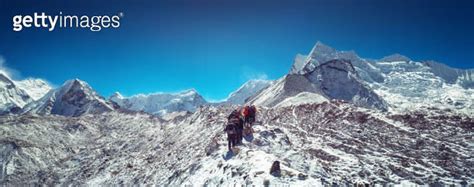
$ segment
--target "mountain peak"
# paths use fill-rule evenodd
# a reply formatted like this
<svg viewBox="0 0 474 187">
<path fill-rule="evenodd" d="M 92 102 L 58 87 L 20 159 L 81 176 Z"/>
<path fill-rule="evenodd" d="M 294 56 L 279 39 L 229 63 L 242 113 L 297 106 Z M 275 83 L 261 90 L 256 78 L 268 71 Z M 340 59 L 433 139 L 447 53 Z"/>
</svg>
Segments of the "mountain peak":
<svg viewBox="0 0 474 187">
<path fill-rule="evenodd" d="M 120 92 L 116 92 L 114 93 L 110 96 L 111 100 L 112 98 L 116 99 L 114 98 L 119 99 L 123 99 L 124 98 L 122 94 Z"/>
<path fill-rule="evenodd" d="M 46 95 L 52 88 L 50 84 L 44 80 L 43 79 L 35 78 L 30 78 L 19 81 L 16 81 L 17 86 L 19 87 L 28 93 L 34 100 L 38 100 L 42 97 Z"/>
<path fill-rule="evenodd" d="M 30 112 L 41 114 L 54 114 L 66 116 L 79 116 L 83 114 L 95 114 L 113 110 L 114 108 L 101 96 L 94 90 L 85 82 L 79 79 L 73 79 L 67 81 L 59 88 L 51 92 L 41 99 L 36 102 L 31 103 L 27 106 L 25 111 Z"/>
<path fill-rule="evenodd" d="M 193 88 L 189 89 L 188 89 L 178 93 L 178 94 L 183 95 L 194 95 L 198 94 L 197 90 L 196 90 Z"/>
<path fill-rule="evenodd" d="M 85 82 L 77 78 L 76 78 L 74 79 L 73 79 L 66 81 L 64 85 L 75 86 L 87 86 L 89 85 Z"/>
<path fill-rule="evenodd" d="M 338 51 L 335 50 L 335 49 L 325 44 L 320 41 L 318 41 L 314 46 L 311 51 L 309 56 L 313 57 L 314 56 L 321 54 L 330 54 Z"/>
</svg>

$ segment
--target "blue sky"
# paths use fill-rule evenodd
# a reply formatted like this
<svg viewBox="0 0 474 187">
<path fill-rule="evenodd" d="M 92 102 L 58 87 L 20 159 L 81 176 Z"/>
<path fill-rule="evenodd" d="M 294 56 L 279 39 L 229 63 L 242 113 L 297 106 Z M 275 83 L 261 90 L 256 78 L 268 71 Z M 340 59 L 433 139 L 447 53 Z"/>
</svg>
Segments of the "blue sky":
<svg viewBox="0 0 474 187">
<path fill-rule="evenodd" d="M 248 79 L 265 77 L 274 80 L 287 73 L 297 52 L 306 54 L 318 40 L 340 50 L 355 50 L 361 57 L 378 58 L 394 53 L 400 53 L 417 60 L 433 59 L 457 68 L 474 68 L 474 3 L 467 1 L 388 0 L 382 1 L 361 0 L 357 1 L 326 0 L 250 1 L 201 0 L 135 1 L 106 1 L 96 2 L 88 0 L 56 1 L 14 1 L 0 0 L 0 54 L 6 60 L 4 65 L 19 72 L 22 77 L 41 77 L 58 86 L 70 78 L 79 78 L 86 81 L 103 95 L 108 96 L 117 90 L 127 96 L 139 93 L 174 92 L 191 88 L 198 90 L 206 99 L 213 100 L 223 99 Z M 67 14 L 88 15 L 113 15 L 123 11 L 120 28 L 93 32 L 86 29 L 62 29 L 51 32 L 39 29 L 26 29 L 21 32 L 12 32 L 12 16 L 19 14 L 32 14 L 37 11 L 55 15 L 60 11 Z"/>
</svg>

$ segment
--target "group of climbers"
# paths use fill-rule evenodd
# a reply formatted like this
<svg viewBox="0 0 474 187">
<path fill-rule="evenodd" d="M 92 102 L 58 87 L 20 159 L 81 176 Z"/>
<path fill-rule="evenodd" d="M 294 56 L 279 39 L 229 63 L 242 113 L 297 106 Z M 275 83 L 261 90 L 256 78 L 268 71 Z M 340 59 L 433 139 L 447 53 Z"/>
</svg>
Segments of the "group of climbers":
<svg viewBox="0 0 474 187">
<path fill-rule="evenodd" d="M 226 126 L 224 131 L 227 132 L 228 140 L 228 145 L 229 151 L 232 151 L 232 148 L 238 145 L 242 144 L 242 140 L 245 135 L 250 135 L 252 132 L 252 126 L 256 119 L 256 115 L 257 109 L 253 104 L 252 106 L 246 106 L 233 110 L 228 117 L 228 122 Z"/>
</svg>

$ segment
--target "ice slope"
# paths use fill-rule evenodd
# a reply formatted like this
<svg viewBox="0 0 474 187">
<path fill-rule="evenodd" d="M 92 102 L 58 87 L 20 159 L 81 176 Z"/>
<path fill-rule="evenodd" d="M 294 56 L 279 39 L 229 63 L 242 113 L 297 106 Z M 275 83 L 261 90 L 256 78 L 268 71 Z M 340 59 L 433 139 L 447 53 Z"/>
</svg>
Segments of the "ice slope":
<svg viewBox="0 0 474 187">
<path fill-rule="evenodd" d="M 392 111 L 397 112 L 408 110 L 416 110 L 422 108 L 436 108 L 450 110 L 468 114 L 474 114 L 474 89 L 469 88 L 465 88 L 459 84 L 449 82 L 433 73 L 431 68 L 420 62 L 413 62 L 399 61 L 397 62 L 379 62 L 377 65 L 384 74 L 386 80 L 381 84 L 371 84 L 372 89 L 389 103 Z"/>
<path fill-rule="evenodd" d="M 247 99 L 252 96 L 259 92 L 263 89 L 271 85 L 272 81 L 268 80 L 256 79 L 252 80 L 250 80 L 245 83 L 238 89 L 230 94 L 228 98 L 226 99 L 226 103 L 235 104 L 242 104 L 246 103 L 246 99 Z"/>
<path fill-rule="evenodd" d="M 182 92 L 176 93 L 158 93 L 146 95 L 142 94 L 137 95 L 129 97 L 124 97 L 117 93 L 108 99 L 118 104 L 122 108 L 134 111 L 141 111 L 146 112 L 151 114 L 162 115 L 169 113 L 180 111 L 188 111 L 193 112 L 199 107 L 208 103 L 196 90 L 190 89 Z"/>
<path fill-rule="evenodd" d="M 107 101 L 94 90 L 85 82 L 78 79 L 74 79 L 65 82 L 62 86 L 54 90 L 52 90 L 42 98 L 25 106 L 24 112 L 45 115 L 53 114 L 67 116 L 71 116 L 76 117 L 85 114 L 94 114 L 101 113 L 114 110 L 113 105 Z"/>
<path fill-rule="evenodd" d="M 471 137 L 473 118 L 441 111 L 422 111 L 397 115 L 376 113 L 337 101 L 276 108 L 261 108 L 257 117 L 258 123 L 254 128 L 254 137 L 246 137 L 238 155 L 227 153 L 226 136 L 223 131 L 227 116 L 233 107 L 201 107 L 193 114 L 181 119 L 172 119 L 164 121 L 157 117 L 142 113 L 125 114 L 114 111 L 96 115 L 87 114 L 76 118 L 57 116 L 0 116 L 0 163 L 0 184 L 93 185 L 120 184 L 127 185 L 137 184 L 172 185 L 214 185 L 231 186 L 240 184 L 261 186 L 267 184 L 272 186 L 291 185 L 302 186 L 370 184 L 433 184 L 439 182 L 458 185 L 474 184 L 474 170 L 470 167 L 473 141 Z M 269 174 L 270 164 L 276 160 L 281 161 L 282 175 L 278 177 Z"/>
<path fill-rule="evenodd" d="M 289 74 L 277 80 L 270 86 L 264 89 L 256 95 L 250 98 L 247 103 L 259 106 L 264 106 L 273 107 L 277 105 L 281 102 L 288 98 L 296 95 L 303 92 L 316 93 L 321 93 L 320 88 L 310 82 L 305 76 L 297 74 Z"/>
<path fill-rule="evenodd" d="M 22 107 L 28 103 L 33 101 L 32 97 L 24 90 L 22 89 L 11 79 L 7 75 L 0 72 L 0 114 L 11 113 L 15 113 L 20 112 Z"/>
<path fill-rule="evenodd" d="M 438 62 L 432 61 L 426 61 L 422 63 L 431 68 L 428 70 L 433 73 L 435 75 L 443 79 L 449 84 L 456 84 L 456 83 L 460 85 L 464 88 L 469 88 L 474 89 L 474 69 L 462 69 L 452 68 L 444 64 Z"/>
<path fill-rule="evenodd" d="M 283 107 L 296 106 L 306 104 L 311 104 L 315 103 L 317 104 L 329 101 L 328 99 L 319 94 L 308 92 L 302 92 L 292 97 L 289 97 L 284 100 L 276 105 L 275 107 Z"/>
<path fill-rule="evenodd" d="M 21 81 L 16 81 L 16 83 L 20 89 L 22 89 L 28 93 L 32 98 L 34 100 L 38 100 L 48 93 L 52 88 L 47 82 L 41 79 L 33 78 L 27 78 L 29 79 L 19 80 Z"/>
</svg>

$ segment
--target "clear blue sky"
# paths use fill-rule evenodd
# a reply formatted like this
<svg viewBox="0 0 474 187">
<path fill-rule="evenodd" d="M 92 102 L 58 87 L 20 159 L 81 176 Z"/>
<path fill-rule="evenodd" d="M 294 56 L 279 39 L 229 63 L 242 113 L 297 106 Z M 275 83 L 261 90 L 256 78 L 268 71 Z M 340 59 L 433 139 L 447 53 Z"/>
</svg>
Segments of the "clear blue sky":
<svg viewBox="0 0 474 187">
<path fill-rule="evenodd" d="M 474 68 L 474 7 L 472 1 L 407 0 L 361 1 L 326 1 L 311 0 L 265 1 L 189 0 L 147 1 L 143 0 L 131 1 L 125 0 L 96 2 L 88 0 L 48 1 L 0 0 L 0 54 L 6 61 L 6 66 L 16 70 L 24 77 L 40 77 L 58 85 L 71 78 L 79 78 L 88 82 L 105 97 L 116 91 L 129 95 L 140 93 L 165 92 L 194 88 L 209 100 L 218 100 L 224 98 L 248 79 L 266 76 L 270 79 L 276 79 L 287 73 L 297 53 L 308 53 L 317 40 L 341 50 L 355 50 L 361 57 L 378 58 L 394 53 L 400 53 L 417 60 L 432 59 L 460 68 Z M 86 29 L 63 29 L 52 32 L 36 29 L 30 29 L 14 33 L 12 29 L 12 17 L 17 14 L 31 14 L 36 11 L 54 15 L 61 11 L 68 14 L 88 15 L 125 13 L 120 28 L 93 32 Z"/>
</svg>

